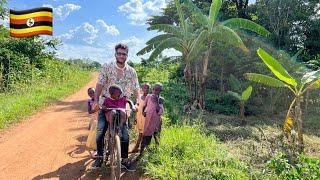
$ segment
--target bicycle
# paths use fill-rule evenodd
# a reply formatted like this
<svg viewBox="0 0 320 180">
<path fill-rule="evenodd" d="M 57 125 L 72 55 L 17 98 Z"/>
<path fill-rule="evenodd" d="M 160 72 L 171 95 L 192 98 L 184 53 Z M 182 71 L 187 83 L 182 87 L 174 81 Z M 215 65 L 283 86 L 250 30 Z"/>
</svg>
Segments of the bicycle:
<svg viewBox="0 0 320 180">
<path fill-rule="evenodd" d="M 121 157 L 120 134 L 121 130 L 120 123 L 121 122 L 120 113 L 122 111 L 127 111 L 127 109 L 121 108 L 106 108 L 106 110 L 108 110 L 115 111 L 113 119 L 111 124 L 109 124 L 108 129 L 105 134 L 104 142 L 104 146 L 103 161 L 106 166 L 107 164 L 109 155 L 110 157 L 110 161 L 111 175 L 112 179 L 116 179 L 118 180 L 120 179 L 121 171 Z"/>
</svg>

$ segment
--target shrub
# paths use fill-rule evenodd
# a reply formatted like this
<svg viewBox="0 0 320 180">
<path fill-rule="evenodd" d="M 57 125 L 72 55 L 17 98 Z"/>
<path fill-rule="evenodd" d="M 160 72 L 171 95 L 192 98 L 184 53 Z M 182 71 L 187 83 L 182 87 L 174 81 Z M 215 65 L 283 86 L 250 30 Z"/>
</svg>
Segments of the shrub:
<svg viewBox="0 0 320 180">
<path fill-rule="evenodd" d="M 141 165 L 147 175 L 154 179 L 248 179 L 248 174 L 245 166 L 229 154 L 225 148 L 216 141 L 215 137 L 203 135 L 204 134 L 199 126 L 183 126 L 181 127 L 171 127 L 164 129 L 161 138 L 161 142 L 159 147 L 151 146 L 146 152 L 141 161 Z"/>
</svg>

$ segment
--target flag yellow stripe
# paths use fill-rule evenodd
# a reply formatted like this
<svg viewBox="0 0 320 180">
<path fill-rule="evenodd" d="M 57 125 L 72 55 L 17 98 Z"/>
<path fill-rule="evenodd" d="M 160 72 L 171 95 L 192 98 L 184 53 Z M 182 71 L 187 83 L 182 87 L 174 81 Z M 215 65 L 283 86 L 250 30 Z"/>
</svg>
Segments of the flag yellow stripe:
<svg viewBox="0 0 320 180">
<path fill-rule="evenodd" d="M 25 19 L 32 18 L 40 16 L 45 16 L 52 17 L 52 12 L 42 11 L 43 12 L 28 13 L 29 14 L 18 15 L 10 14 L 10 19 Z"/>
<path fill-rule="evenodd" d="M 16 29 L 10 28 L 10 32 L 15 34 L 26 33 L 27 33 L 35 31 L 52 31 L 52 27 L 48 26 L 35 26 L 37 27 L 33 27 L 22 29 Z"/>
</svg>

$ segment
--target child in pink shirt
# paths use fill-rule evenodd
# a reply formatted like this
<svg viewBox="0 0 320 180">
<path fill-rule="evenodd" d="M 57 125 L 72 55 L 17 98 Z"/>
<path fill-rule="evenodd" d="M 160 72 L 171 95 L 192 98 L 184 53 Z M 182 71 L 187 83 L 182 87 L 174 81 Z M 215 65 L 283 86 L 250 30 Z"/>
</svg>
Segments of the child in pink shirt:
<svg viewBox="0 0 320 180">
<path fill-rule="evenodd" d="M 141 147 L 140 154 L 142 154 L 145 148 L 150 144 L 152 136 L 153 136 L 157 145 L 159 144 L 161 127 L 161 122 L 162 124 L 161 117 L 162 113 L 163 115 L 164 109 L 164 100 L 160 95 L 160 94 L 163 89 L 163 85 L 160 83 L 156 83 L 153 90 L 152 94 L 148 94 L 145 99 L 145 101 L 143 109 L 143 114 L 145 117 L 145 122 L 143 135 L 143 139 L 141 143 Z"/>
</svg>

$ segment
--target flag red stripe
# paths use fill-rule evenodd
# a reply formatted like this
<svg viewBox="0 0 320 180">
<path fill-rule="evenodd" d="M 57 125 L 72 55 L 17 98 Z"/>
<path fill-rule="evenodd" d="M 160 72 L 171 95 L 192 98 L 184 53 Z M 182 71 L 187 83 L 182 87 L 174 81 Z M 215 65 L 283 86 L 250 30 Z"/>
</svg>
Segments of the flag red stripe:
<svg viewBox="0 0 320 180">
<path fill-rule="evenodd" d="M 35 22 L 44 21 L 52 22 L 52 17 L 44 16 L 37 16 L 39 17 L 35 17 L 33 18 Z M 26 19 L 10 19 L 10 24 L 26 24 L 26 23 L 28 19 L 28 18 Z"/>
</svg>

